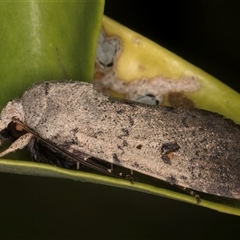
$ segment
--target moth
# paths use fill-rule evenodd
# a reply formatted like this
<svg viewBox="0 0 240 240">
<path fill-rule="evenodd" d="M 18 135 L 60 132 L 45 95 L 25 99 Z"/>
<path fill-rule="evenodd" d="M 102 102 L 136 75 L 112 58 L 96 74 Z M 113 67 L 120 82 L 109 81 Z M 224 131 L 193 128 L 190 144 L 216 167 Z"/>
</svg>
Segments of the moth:
<svg viewBox="0 0 240 240">
<path fill-rule="evenodd" d="M 93 85 L 88 83 L 68 81 L 37 82 L 26 90 L 21 98 L 11 100 L 1 112 L 0 123 L 1 144 L 8 138 L 14 139 L 12 145 L 0 153 L 0 157 L 27 146 L 36 162 L 48 163 L 65 168 L 80 168 L 86 166 L 114 176 L 119 175 L 113 170 L 115 165 L 123 167 L 167 182 L 183 188 L 230 198 L 240 199 L 240 127 L 232 121 L 212 112 L 196 109 L 175 108 L 149 105 L 108 97 L 94 90 Z M 131 181 L 131 176 L 123 176 L 128 177 Z"/>
</svg>

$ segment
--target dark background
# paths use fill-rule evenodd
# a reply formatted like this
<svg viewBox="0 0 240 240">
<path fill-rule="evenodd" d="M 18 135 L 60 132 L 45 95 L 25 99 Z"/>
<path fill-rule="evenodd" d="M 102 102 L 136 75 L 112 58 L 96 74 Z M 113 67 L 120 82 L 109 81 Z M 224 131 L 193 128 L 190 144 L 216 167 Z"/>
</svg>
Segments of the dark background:
<svg viewBox="0 0 240 240">
<path fill-rule="evenodd" d="M 239 238 L 240 222 L 240 217 L 220 213 L 200 207 L 146 194 L 104 186 L 58 179 L 44 178 L 6 174 L 0 174 L 0 239 L 111 239 L 230 239 Z M 121 23 L 153 40 L 223 81 L 240 93 L 239 75 L 240 71 L 239 61 L 240 51 L 240 1 L 156 1 L 106 0 L 105 14 Z"/>
<path fill-rule="evenodd" d="M 239 92 L 240 92 L 240 82 L 239 78 L 240 68 L 239 64 L 240 48 L 240 1 L 226 1 L 222 0 L 214 1 L 210 0 L 200 1 L 173 1 L 169 0 L 163 1 L 139 1 L 137 2 L 132 0 L 128 1 L 106 0 L 105 14 L 133 30 L 145 36 L 154 41 L 188 61 L 221 80 Z"/>
</svg>

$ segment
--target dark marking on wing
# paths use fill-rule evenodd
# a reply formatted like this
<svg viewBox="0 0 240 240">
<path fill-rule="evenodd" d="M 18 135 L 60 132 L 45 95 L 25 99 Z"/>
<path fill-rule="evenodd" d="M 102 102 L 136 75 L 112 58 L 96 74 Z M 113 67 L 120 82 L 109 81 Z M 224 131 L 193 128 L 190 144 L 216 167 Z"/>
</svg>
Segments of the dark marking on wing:
<svg viewBox="0 0 240 240">
<path fill-rule="evenodd" d="M 123 128 L 121 129 L 123 133 L 123 134 L 118 136 L 119 139 L 122 139 L 122 137 L 126 137 L 129 136 L 129 132 L 127 128 Z"/>
<path fill-rule="evenodd" d="M 142 144 L 140 144 L 136 146 L 137 149 L 141 149 L 142 148 Z"/>
<path fill-rule="evenodd" d="M 187 177 L 183 175 L 182 176 L 181 174 L 180 179 L 185 180 L 187 180 Z"/>
<path fill-rule="evenodd" d="M 173 153 L 179 150 L 180 148 L 180 146 L 175 142 L 171 142 L 167 143 L 164 143 L 161 148 L 162 158 L 163 162 L 167 164 L 171 164 L 171 160 L 173 156 Z"/>
<path fill-rule="evenodd" d="M 116 153 L 113 153 L 113 156 L 112 154 L 114 162 L 120 162 L 120 161 Z"/>
<path fill-rule="evenodd" d="M 75 128 L 71 130 L 73 133 L 78 133 L 79 129 L 80 128 Z"/>
<path fill-rule="evenodd" d="M 123 147 L 128 146 L 128 142 L 125 140 L 123 140 Z"/>
<path fill-rule="evenodd" d="M 171 176 L 166 178 L 166 182 L 168 182 L 168 183 L 173 185 L 177 185 L 177 181 L 175 177 Z"/>
<path fill-rule="evenodd" d="M 44 86 L 45 86 L 45 95 L 47 96 L 49 93 L 49 82 L 46 82 Z"/>
<path fill-rule="evenodd" d="M 134 124 L 134 121 L 132 117 L 130 116 L 128 116 L 129 121 L 130 125 L 131 128 Z"/>
<path fill-rule="evenodd" d="M 121 109 L 116 111 L 118 113 L 116 114 L 121 114 L 125 113 L 125 110 L 124 109 Z"/>
</svg>

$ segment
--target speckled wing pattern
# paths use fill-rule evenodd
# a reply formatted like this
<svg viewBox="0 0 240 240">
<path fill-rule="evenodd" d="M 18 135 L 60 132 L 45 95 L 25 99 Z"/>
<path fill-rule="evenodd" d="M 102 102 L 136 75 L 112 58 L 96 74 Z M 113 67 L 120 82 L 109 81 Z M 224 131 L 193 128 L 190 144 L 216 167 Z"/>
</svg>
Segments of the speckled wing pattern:
<svg viewBox="0 0 240 240">
<path fill-rule="evenodd" d="M 240 199 L 240 127 L 229 120 L 215 113 L 202 110 L 151 106 L 129 101 L 114 99 L 103 95 L 94 90 L 91 84 L 79 82 L 53 82 L 43 82 L 35 84 L 26 91 L 22 98 L 22 105 L 25 116 L 24 123 L 36 132 L 44 139 L 48 140 L 58 147 L 66 150 L 77 158 L 79 154 L 84 153 L 89 156 L 117 165 L 184 187 L 211 194 Z"/>
</svg>

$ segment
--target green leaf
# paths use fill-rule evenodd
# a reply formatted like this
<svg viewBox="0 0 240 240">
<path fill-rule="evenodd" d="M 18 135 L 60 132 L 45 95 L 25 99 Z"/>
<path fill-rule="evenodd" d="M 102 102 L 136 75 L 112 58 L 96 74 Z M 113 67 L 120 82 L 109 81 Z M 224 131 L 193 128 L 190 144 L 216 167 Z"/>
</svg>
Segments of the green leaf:
<svg viewBox="0 0 240 240">
<path fill-rule="evenodd" d="M 27 1 L 6 1 L 0 3 L 0 63 L 1 69 L 0 73 L 1 85 L 1 92 L 5 93 L 0 95 L 0 109 L 11 99 L 20 96 L 33 82 L 57 79 L 69 79 L 85 81 L 91 81 L 93 74 L 97 39 L 101 25 L 104 1 L 59 1 L 55 0 L 51 1 L 44 1 L 31 0 Z"/>
<path fill-rule="evenodd" d="M 1 159 L 0 164 L 0 172 L 10 173 L 30 175 L 39 176 L 59 178 L 70 179 L 77 181 L 94 183 L 99 184 L 127 189 L 156 195 L 182 201 L 188 203 L 198 205 L 202 207 L 206 207 L 222 212 L 236 215 L 240 216 L 239 201 L 235 201 L 229 207 L 229 205 L 202 199 L 200 204 L 198 204 L 195 198 L 187 194 L 181 193 L 176 192 L 146 184 L 137 182 L 131 185 L 130 181 L 96 174 L 88 173 L 80 171 L 70 170 L 65 169 L 45 164 L 31 162 L 19 161 L 6 159 Z"/>
</svg>

